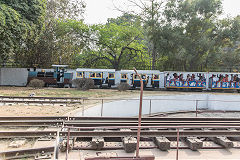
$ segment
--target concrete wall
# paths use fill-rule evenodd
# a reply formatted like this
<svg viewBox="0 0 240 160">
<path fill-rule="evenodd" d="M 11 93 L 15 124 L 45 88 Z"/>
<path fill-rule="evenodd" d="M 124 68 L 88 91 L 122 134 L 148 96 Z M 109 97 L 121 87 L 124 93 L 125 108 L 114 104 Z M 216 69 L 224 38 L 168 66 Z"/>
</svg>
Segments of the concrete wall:
<svg viewBox="0 0 240 160">
<path fill-rule="evenodd" d="M 27 82 L 28 74 L 28 72 L 26 68 L 0 68 L 0 85 L 3 86 L 26 86 Z"/>
<path fill-rule="evenodd" d="M 240 95 L 229 95 L 201 94 L 184 94 L 180 95 L 166 95 L 158 96 L 144 97 L 144 99 L 151 99 L 151 113 L 167 112 L 184 111 L 196 111 L 196 100 L 199 100 L 197 104 L 199 109 L 210 110 L 218 110 L 229 111 L 233 110 L 240 111 Z M 138 115 L 139 105 L 139 100 L 121 100 L 117 101 L 109 102 L 104 103 L 103 112 L 103 116 L 112 117 L 116 116 L 117 117 L 132 117 Z M 89 108 L 84 111 L 84 116 L 101 116 L 101 103 L 99 105 Z M 145 114 L 149 114 L 150 110 L 150 100 L 143 100 L 143 106 L 142 111 L 143 115 Z M 76 114 L 76 116 L 82 116 L 82 111 Z"/>
</svg>

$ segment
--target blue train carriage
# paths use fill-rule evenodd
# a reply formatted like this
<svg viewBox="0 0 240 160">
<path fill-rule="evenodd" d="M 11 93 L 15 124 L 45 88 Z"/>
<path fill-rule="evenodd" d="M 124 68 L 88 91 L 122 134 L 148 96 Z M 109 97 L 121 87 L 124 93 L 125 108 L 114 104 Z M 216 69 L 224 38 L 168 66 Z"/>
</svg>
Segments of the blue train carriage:
<svg viewBox="0 0 240 160">
<path fill-rule="evenodd" d="M 157 70 L 138 70 L 138 72 L 141 76 L 143 80 L 144 86 L 144 88 L 148 87 L 152 87 L 155 88 L 155 87 L 159 88 L 160 86 L 160 77 L 161 72 Z M 127 83 L 134 88 L 139 87 L 140 87 L 140 79 L 135 73 L 133 70 L 122 70 L 120 71 L 116 71 L 117 78 L 117 82 L 120 83 L 126 82 Z"/>
<path fill-rule="evenodd" d="M 179 72 L 167 71 L 163 74 L 165 74 L 165 85 L 166 89 L 199 89 L 203 90 L 207 89 L 207 85 L 208 81 L 207 80 L 208 74 L 205 72 Z"/>
<path fill-rule="evenodd" d="M 113 69 L 91 69 L 80 68 L 76 69 L 76 78 L 89 78 L 94 80 L 94 85 L 96 85 L 102 87 L 104 86 L 102 85 L 107 85 L 108 87 L 112 87 L 110 86 L 115 85 L 115 70 Z"/>
<path fill-rule="evenodd" d="M 240 89 L 240 73 L 230 73 L 210 72 L 209 75 L 209 88 L 211 88 L 213 90 L 238 90 L 239 93 Z"/>
<path fill-rule="evenodd" d="M 44 82 L 46 87 L 50 86 L 67 87 L 71 87 L 71 82 L 73 75 L 73 73 L 69 72 L 67 73 L 66 67 L 68 66 L 66 65 L 53 65 L 51 66 L 55 69 L 38 69 L 34 68 L 33 70 L 29 69 L 28 76 L 28 84 L 31 80 L 36 79 L 43 80 Z"/>
</svg>

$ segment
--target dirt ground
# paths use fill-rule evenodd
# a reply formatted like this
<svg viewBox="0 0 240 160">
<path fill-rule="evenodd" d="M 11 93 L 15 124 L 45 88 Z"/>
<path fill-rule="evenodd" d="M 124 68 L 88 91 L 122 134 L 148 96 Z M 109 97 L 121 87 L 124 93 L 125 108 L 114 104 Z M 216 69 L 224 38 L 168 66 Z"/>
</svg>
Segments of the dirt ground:
<svg viewBox="0 0 240 160">
<path fill-rule="evenodd" d="M 87 91 L 80 91 L 73 88 L 54 88 L 34 89 L 26 87 L 0 87 L 0 96 L 28 96 L 32 93 L 35 93 L 35 96 L 52 97 L 76 97 L 99 98 L 110 98 L 114 99 L 123 98 L 135 98 L 139 97 L 140 91 L 138 90 L 129 90 L 121 92 L 115 89 L 94 89 Z M 89 107 L 94 106 L 102 101 L 87 101 L 80 105 L 64 106 L 54 105 L 56 106 L 45 105 L 47 106 L 20 105 L 4 106 L 0 105 L 0 116 L 58 116 L 67 115 L 72 116 L 77 112 L 81 112 L 83 108 L 85 109 Z M 146 90 L 144 92 L 144 96 L 159 95 L 170 95 L 191 94 L 201 94 L 204 92 L 187 92 L 165 91 L 159 91 Z M 213 93 L 216 94 L 239 94 L 237 93 Z"/>
</svg>

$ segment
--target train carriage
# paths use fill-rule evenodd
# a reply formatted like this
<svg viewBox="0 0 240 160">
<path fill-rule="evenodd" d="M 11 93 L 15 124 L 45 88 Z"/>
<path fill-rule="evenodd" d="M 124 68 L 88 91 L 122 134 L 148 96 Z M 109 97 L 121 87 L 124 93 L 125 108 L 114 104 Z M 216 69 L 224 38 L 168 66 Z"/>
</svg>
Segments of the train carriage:
<svg viewBox="0 0 240 160">
<path fill-rule="evenodd" d="M 110 86 L 115 85 L 115 70 L 113 69 L 91 69 L 79 68 L 77 69 L 76 70 L 76 77 L 77 79 L 82 78 L 89 78 L 94 80 L 94 85 L 96 85 L 102 87 L 103 85 L 107 85 L 108 87 L 112 87 Z"/>
<path fill-rule="evenodd" d="M 162 76 L 161 76 L 161 72 L 157 70 L 138 70 L 138 72 L 142 78 L 144 86 L 144 88 L 149 87 L 155 88 L 159 88 L 161 85 L 161 81 L 160 77 L 164 77 L 163 76 L 163 73 Z M 133 70 L 123 70 L 119 71 L 116 71 L 116 76 L 119 77 L 115 79 L 117 79 L 117 83 L 123 83 L 123 82 L 127 83 L 134 88 L 139 87 L 140 87 L 140 79 L 135 73 Z M 162 86 L 163 88 L 163 85 Z"/>
<path fill-rule="evenodd" d="M 207 89 L 207 85 L 208 81 L 207 80 L 208 74 L 205 72 L 180 72 L 166 71 L 165 74 L 165 87 L 168 89 Z"/>
<path fill-rule="evenodd" d="M 209 75 L 209 88 L 212 90 L 240 90 L 240 73 L 231 73 L 215 72 L 210 72 Z"/>
</svg>

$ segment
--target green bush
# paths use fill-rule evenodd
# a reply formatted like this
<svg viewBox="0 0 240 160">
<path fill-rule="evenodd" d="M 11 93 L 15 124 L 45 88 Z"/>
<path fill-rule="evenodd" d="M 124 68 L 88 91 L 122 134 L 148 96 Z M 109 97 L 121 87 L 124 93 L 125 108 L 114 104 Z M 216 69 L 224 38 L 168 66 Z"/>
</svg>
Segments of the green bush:
<svg viewBox="0 0 240 160">
<path fill-rule="evenodd" d="M 94 88 L 94 80 L 93 80 L 89 78 L 84 78 L 82 79 L 74 79 L 72 82 L 74 86 L 77 86 L 75 87 L 79 90 L 84 90 L 84 91 Z"/>
<path fill-rule="evenodd" d="M 117 88 L 118 88 L 119 91 L 125 91 L 130 89 L 131 88 L 129 84 L 125 82 L 126 83 L 120 83 Z"/>
<path fill-rule="evenodd" d="M 38 88 L 43 88 L 45 86 L 45 82 L 42 80 L 36 79 L 34 79 L 30 81 L 28 85 L 29 87 Z"/>
</svg>

